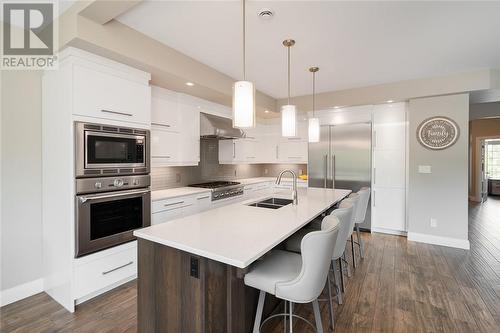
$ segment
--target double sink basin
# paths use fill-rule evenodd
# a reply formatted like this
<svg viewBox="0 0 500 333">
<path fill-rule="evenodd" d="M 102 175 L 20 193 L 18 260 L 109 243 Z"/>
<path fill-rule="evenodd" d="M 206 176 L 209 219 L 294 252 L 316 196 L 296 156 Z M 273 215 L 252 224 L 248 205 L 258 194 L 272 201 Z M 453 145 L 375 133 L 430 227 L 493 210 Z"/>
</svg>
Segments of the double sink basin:
<svg viewBox="0 0 500 333">
<path fill-rule="evenodd" d="M 257 202 L 249 204 L 247 205 L 249 206 L 262 208 L 277 209 L 278 209 L 287 205 L 291 204 L 294 200 L 279 198 L 271 198 Z"/>
</svg>

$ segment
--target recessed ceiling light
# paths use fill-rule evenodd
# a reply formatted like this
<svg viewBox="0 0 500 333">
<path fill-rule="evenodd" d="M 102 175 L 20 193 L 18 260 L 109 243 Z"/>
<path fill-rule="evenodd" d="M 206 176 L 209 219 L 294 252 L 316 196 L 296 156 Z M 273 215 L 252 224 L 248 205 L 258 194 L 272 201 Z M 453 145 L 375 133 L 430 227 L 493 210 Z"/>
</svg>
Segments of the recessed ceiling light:
<svg viewBox="0 0 500 333">
<path fill-rule="evenodd" d="M 335 109 L 341 108 L 338 106 L 334 106 L 334 110 Z"/>
<path fill-rule="evenodd" d="M 186 82 L 186 85 L 192 87 L 190 86 L 194 86 L 194 83 L 190 82 Z"/>
<path fill-rule="evenodd" d="M 387 103 L 393 103 L 395 101 L 391 100 L 388 100 Z"/>
<path fill-rule="evenodd" d="M 201 106 L 197 106 L 198 109 L 201 109 Z"/>
<path fill-rule="evenodd" d="M 264 110 L 265 113 L 269 113 L 269 110 Z"/>
</svg>

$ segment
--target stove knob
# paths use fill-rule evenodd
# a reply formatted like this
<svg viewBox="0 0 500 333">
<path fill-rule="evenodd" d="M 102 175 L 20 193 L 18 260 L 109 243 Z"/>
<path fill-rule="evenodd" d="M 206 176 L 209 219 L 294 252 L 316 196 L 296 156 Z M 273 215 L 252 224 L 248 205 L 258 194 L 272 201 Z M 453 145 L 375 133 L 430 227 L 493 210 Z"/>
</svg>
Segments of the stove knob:
<svg viewBox="0 0 500 333">
<path fill-rule="evenodd" d="M 100 189 L 102 187 L 102 183 L 100 182 L 96 182 L 94 185 L 94 186 L 96 189 Z"/>
<path fill-rule="evenodd" d="M 122 187 L 124 183 L 122 179 L 115 179 L 113 183 L 114 186 L 117 187 Z"/>
<path fill-rule="evenodd" d="M 138 179 L 134 179 L 133 181 L 133 185 L 135 186 L 139 185 L 139 180 Z"/>
</svg>

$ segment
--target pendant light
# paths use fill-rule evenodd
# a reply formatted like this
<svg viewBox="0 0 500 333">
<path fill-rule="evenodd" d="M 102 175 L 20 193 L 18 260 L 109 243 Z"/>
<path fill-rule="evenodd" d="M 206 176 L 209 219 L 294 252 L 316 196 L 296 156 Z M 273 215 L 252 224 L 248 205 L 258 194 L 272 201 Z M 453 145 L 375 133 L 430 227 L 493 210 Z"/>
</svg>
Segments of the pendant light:
<svg viewBox="0 0 500 333">
<path fill-rule="evenodd" d="M 283 41 L 283 46 L 287 47 L 288 77 L 288 101 L 287 105 L 282 106 L 281 110 L 282 120 L 282 137 L 296 137 L 296 106 L 290 104 L 290 49 L 296 42 L 292 39 L 288 39 Z"/>
<path fill-rule="evenodd" d="M 242 0 L 243 31 L 243 80 L 235 82 L 233 86 L 233 127 L 240 128 L 248 128 L 255 127 L 255 88 L 253 83 L 249 81 L 246 81 L 246 12 L 246 5 L 245 0 Z"/>
<path fill-rule="evenodd" d="M 309 70 L 312 74 L 313 78 L 312 83 L 312 116 L 313 117 L 309 118 L 308 125 L 308 140 L 310 143 L 314 143 L 319 142 L 320 131 L 320 127 L 319 118 L 315 117 L 315 76 L 319 69 L 318 67 L 310 67 Z"/>
</svg>

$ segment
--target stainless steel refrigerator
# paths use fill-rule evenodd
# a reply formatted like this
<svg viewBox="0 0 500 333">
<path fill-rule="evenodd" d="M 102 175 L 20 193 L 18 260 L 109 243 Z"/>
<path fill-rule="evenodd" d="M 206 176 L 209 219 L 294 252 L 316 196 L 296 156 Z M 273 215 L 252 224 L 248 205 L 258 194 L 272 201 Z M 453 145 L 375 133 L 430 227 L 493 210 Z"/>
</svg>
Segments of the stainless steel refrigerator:
<svg viewBox="0 0 500 333">
<path fill-rule="evenodd" d="M 309 187 L 349 189 L 356 193 L 363 186 L 371 187 L 371 173 L 372 127 L 371 123 L 352 123 L 354 124 L 328 125 L 321 126 L 320 135 L 320 141 L 317 143 L 309 143 L 308 170 L 308 181 Z M 365 222 L 359 228 L 370 231 L 371 223 L 370 204 L 369 202 Z"/>
</svg>

